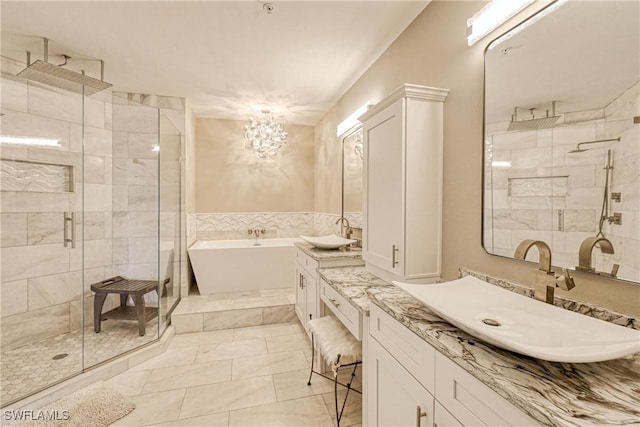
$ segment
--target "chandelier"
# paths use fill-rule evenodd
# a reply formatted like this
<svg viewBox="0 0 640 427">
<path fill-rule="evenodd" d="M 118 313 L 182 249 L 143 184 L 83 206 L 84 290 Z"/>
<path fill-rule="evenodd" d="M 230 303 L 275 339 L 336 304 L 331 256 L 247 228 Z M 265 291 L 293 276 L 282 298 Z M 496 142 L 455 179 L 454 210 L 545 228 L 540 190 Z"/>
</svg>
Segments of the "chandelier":
<svg viewBox="0 0 640 427">
<path fill-rule="evenodd" d="M 362 130 L 359 130 L 356 134 L 356 139 L 354 145 L 354 151 L 356 155 L 358 155 L 360 159 L 363 159 L 363 153 L 364 155 L 363 146 L 363 139 Z"/>
<path fill-rule="evenodd" d="M 262 111 L 258 118 L 250 117 L 249 124 L 244 126 L 244 138 L 246 142 L 246 148 L 253 151 L 256 157 L 263 159 L 273 157 L 283 148 L 287 141 L 287 132 L 284 131 L 282 125 L 275 122 L 272 115 L 269 111 Z"/>
</svg>

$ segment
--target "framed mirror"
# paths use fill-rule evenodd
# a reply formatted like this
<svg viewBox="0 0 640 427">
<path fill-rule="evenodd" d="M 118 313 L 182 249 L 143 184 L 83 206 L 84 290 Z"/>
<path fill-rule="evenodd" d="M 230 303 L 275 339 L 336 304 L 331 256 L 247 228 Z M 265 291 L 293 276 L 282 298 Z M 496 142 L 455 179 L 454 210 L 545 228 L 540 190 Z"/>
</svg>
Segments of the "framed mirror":
<svg viewBox="0 0 640 427">
<path fill-rule="evenodd" d="M 489 44 L 485 54 L 484 164 L 483 205 L 483 246 L 490 254 L 512 257 L 518 244 L 525 239 L 543 240 L 552 248 L 552 265 L 640 283 L 640 81 L 640 1 L 557 1 Z M 537 253 L 532 251 L 526 259 L 538 262 Z"/>
<path fill-rule="evenodd" d="M 362 127 L 360 125 L 347 132 L 342 138 L 342 154 L 343 164 L 342 173 L 343 177 L 342 202 L 342 216 L 346 218 L 352 227 L 361 229 L 363 224 L 362 199 L 362 176 L 363 150 Z"/>
</svg>

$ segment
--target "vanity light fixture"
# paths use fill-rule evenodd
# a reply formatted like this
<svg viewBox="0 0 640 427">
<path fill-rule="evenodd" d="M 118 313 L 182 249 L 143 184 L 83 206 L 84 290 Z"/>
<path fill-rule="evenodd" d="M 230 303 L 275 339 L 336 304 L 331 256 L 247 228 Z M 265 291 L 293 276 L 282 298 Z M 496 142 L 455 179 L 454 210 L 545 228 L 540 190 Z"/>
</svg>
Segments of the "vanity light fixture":
<svg viewBox="0 0 640 427">
<path fill-rule="evenodd" d="M 535 0 L 493 0 L 485 6 L 479 11 L 467 20 L 467 38 L 469 47 L 474 44 L 517 13 L 533 2 Z"/>
<path fill-rule="evenodd" d="M 508 168 L 512 166 L 512 165 L 511 161 L 492 161 L 491 164 L 492 167 L 503 168 Z"/>
<path fill-rule="evenodd" d="M 0 143 L 5 144 L 24 145 L 28 146 L 41 147 L 52 147 L 57 148 L 61 147 L 60 139 L 56 139 L 37 137 L 15 136 L 8 136 L 4 135 L 0 137 Z"/>
<path fill-rule="evenodd" d="M 522 31 L 546 16 L 553 12 L 569 0 L 557 0 L 552 3 L 536 14 L 500 37 L 489 44 L 488 49 L 490 50 L 498 46 L 504 42 Z M 508 48 L 507 52 L 503 52 L 506 54 L 510 48 Z"/>
<path fill-rule="evenodd" d="M 253 151 L 256 157 L 263 159 L 274 157 L 287 144 L 287 132 L 283 128 L 281 124 L 276 123 L 270 110 L 262 110 L 258 118 L 250 117 L 250 123 L 244 126 L 244 138 L 246 142 L 246 148 Z"/>
<path fill-rule="evenodd" d="M 368 101 L 355 111 L 337 126 L 337 136 L 341 136 L 351 129 L 360 124 L 359 117 L 363 114 L 373 105 Z"/>
</svg>

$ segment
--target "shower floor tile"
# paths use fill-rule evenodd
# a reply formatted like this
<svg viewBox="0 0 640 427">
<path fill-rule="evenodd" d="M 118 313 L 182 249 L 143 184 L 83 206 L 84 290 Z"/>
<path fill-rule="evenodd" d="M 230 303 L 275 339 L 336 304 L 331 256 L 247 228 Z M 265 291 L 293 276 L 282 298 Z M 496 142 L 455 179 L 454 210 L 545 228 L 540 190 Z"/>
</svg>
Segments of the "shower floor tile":
<svg viewBox="0 0 640 427">
<path fill-rule="evenodd" d="M 157 338 L 158 325 L 157 318 L 147 323 L 145 336 L 139 336 L 137 322 L 130 322 L 114 320 L 103 321 L 101 333 L 95 333 L 92 326 L 85 328 L 84 344 L 81 330 L 60 335 L 24 346 L 3 351 L 0 355 L 0 401 L 2 405 L 17 400 L 77 374 L 81 372 L 83 365 L 87 368 L 114 357 L 152 341 Z"/>
</svg>

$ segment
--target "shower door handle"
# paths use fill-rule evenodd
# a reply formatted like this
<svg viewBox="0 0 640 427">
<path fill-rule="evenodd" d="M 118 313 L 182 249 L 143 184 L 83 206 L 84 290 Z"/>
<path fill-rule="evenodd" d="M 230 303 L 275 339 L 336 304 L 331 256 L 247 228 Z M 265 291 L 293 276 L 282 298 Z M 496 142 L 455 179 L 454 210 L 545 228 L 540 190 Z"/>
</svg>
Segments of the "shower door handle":
<svg viewBox="0 0 640 427">
<path fill-rule="evenodd" d="M 399 263 L 396 259 L 396 255 L 399 250 L 396 246 L 397 245 L 392 245 L 392 268 L 395 268 L 398 263 Z"/>
<path fill-rule="evenodd" d="M 67 213 L 69 212 L 64 212 L 64 222 L 63 239 L 64 247 L 68 247 L 68 244 L 71 243 L 71 247 L 74 248 L 76 247 L 76 241 L 75 243 L 76 237 L 75 216 L 75 212 Z M 72 222 L 70 227 L 71 231 L 71 238 L 68 237 L 69 233 L 69 222 Z"/>
</svg>

